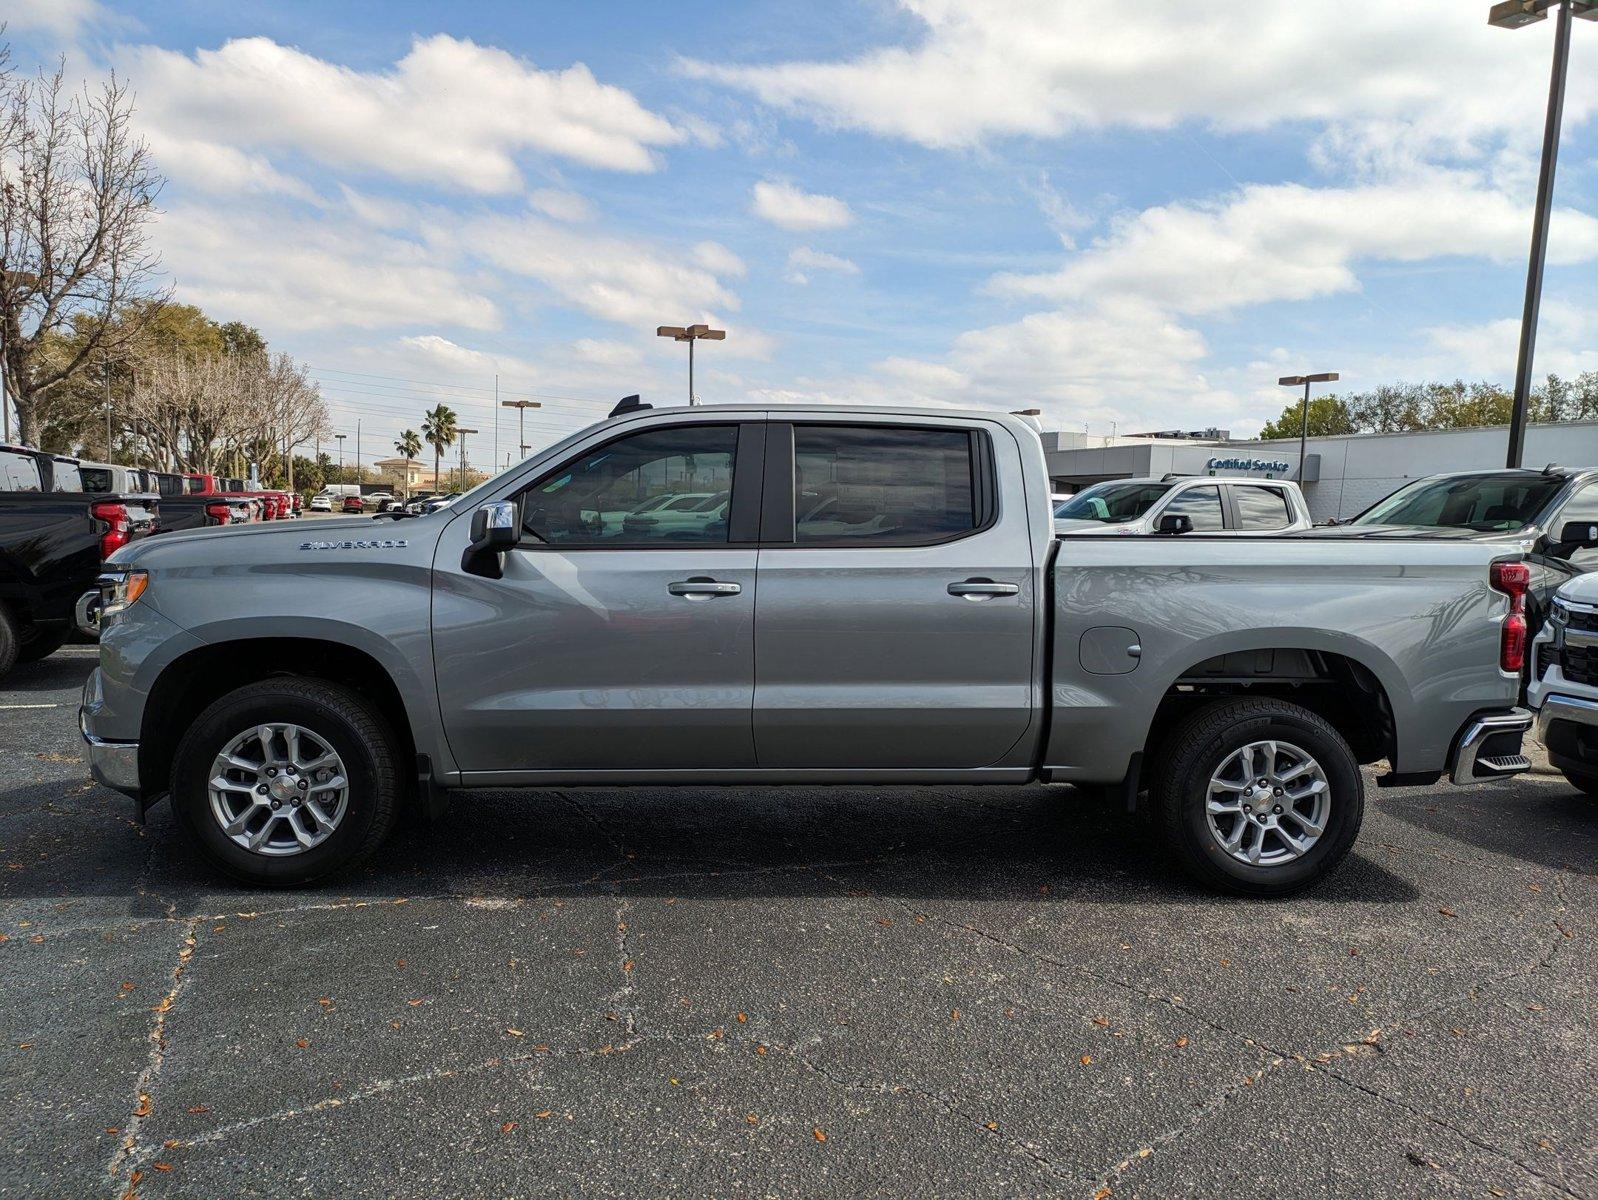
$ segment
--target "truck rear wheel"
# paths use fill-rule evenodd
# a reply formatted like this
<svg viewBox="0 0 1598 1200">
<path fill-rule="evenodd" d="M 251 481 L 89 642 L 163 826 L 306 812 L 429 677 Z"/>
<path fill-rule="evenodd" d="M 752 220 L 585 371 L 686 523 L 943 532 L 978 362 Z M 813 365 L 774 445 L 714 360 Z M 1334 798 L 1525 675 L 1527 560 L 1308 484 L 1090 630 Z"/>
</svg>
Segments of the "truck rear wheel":
<svg viewBox="0 0 1598 1200">
<path fill-rule="evenodd" d="M 1211 704 L 1186 717 L 1163 743 L 1153 794 L 1155 812 L 1168 851 L 1191 876 L 1210 887 L 1253 896 L 1283 896 L 1312 885 L 1336 867 L 1352 847 L 1363 819 L 1364 787 L 1356 759 L 1344 738 L 1324 719 L 1303 707 L 1275 699 L 1236 699 Z"/>
<path fill-rule="evenodd" d="M 4 677 L 16 664 L 19 648 L 19 633 L 17 623 L 4 602 L 0 602 L 0 677 Z"/>
<path fill-rule="evenodd" d="M 70 630 L 65 627 L 51 627 L 32 625 L 25 630 L 20 639 L 16 659 L 20 663 L 29 663 L 42 660 L 61 648 L 67 640 Z"/>
<path fill-rule="evenodd" d="M 180 823 L 215 867 L 241 881 L 268 887 L 298 887 L 333 871 L 359 864 L 378 848 L 393 826 L 402 786 L 392 732 L 379 712 L 355 690 L 317 680 L 278 677 L 245 686 L 215 701 L 197 718 L 180 743 L 171 773 L 171 801 Z"/>
</svg>

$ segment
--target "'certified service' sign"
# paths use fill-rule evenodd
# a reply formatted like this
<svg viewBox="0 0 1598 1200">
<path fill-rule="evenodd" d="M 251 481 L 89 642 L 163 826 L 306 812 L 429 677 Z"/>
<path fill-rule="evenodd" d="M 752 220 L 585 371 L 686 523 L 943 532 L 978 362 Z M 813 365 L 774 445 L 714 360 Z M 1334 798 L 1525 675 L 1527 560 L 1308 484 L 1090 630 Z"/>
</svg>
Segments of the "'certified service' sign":
<svg viewBox="0 0 1598 1200">
<path fill-rule="evenodd" d="M 1269 474 L 1284 474 L 1290 469 L 1290 464 L 1284 460 L 1267 460 L 1252 458 L 1210 458 L 1206 465 L 1209 470 L 1226 470 L 1252 472 L 1263 472 Z"/>
</svg>

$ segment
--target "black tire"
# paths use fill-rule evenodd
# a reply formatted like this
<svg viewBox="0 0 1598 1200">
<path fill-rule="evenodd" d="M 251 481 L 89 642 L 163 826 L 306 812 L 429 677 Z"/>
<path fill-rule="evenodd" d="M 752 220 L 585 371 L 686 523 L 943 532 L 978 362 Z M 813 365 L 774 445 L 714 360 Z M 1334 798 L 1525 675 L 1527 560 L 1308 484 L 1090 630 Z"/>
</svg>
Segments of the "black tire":
<svg viewBox="0 0 1598 1200">
<path fill-rule="evenodd" d="M 318 680 L 276 677 L 243 687 L 213 702 L 193 723 L 178 746 L 171 775 L 171 800 L 179 823 L 215 868 L 243 882 L 266 887 L 298 887 L 330 873 L 358 865 L 376 851 L 393 828 L 404 787 L 394 734 L 376 708 L 355 690 Z M 213 762 L 218 753 L 256 724 L 290 721 L 312 731 L 342 758 L 349 783 L 348 808 L 330 836 L 308 849 L 285 857 L 256 853 L 230 840 L 212 814 L 208 782 Z"/>
<path fill-rule="evenodd" d="M 1577 774 L 1567 770 L 1561 771 L 1569 784 L 1589 796 L 1598 797 L 1598 775 Z"/>
<path fill-rule="evenodd" d="M 0 601 L 0 678 L 6 676 L 16 664 L 20 645 L 19 631 L 16 621 L 5 604 Z"/>
<path fill-rule="evenodd" d="M 1357 762 L 1345 739 L 1325 719 L 1298 705 L 1274 699 L 1239 699 L 1215 702 L 1192 713 L 1174 728 L 1158 751 L 1160 762 L 1152 792 L 1154 814 L 1165 845 L 1178 864 L 1198 882 L 1219 890 L 1256 897 L 1286 896 L 1311 886 L 1332 871 L 1350 851 L 1363 820 L 1364 786 Z M 1321 837 L 1301 857 L 1276 865 L 1252 865 L 1231 856 L 1212 835 L 1206 810 L 1210 778 L 1238 748 L 1264 739 L 1287 742 L 1312 756 L 1325 775 L 1331 799 Z"/>
<path fill-rule="evenodd" d="M 15 660 L 19 663 L 29 663 L 39 661 L 52 654 L 66 643 L 71 629 L 64 627 L 42 627 L 34 625 L 23 631 Z"/>
</svg>

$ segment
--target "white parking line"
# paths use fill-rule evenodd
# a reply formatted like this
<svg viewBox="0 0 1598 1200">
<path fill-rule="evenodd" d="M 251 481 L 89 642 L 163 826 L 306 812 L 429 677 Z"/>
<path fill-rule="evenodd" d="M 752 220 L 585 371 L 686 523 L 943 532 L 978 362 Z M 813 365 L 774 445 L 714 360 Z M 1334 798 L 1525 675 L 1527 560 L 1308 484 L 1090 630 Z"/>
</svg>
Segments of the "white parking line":
<svg viewBox="0 0 1598 1200">
<path fill-rule="evenodd" d="M 0 705 L 0 710 L 33 709 L 53 709 L 61 706 L 58 704 L 49 703 L 45 704 L 28 704 Z"/>
</svg>

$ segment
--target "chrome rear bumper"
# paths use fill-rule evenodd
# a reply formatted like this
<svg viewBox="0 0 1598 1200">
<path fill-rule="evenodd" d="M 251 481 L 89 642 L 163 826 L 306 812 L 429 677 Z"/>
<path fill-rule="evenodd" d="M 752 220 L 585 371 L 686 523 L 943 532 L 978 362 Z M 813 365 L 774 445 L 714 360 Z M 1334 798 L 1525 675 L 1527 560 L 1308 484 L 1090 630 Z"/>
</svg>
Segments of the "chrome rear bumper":
<svg viewBox="0 0 1598 1200">
<path fill-rule="evenodd" d="M 1514 775 L 1530 769 L 1531 762 L 1520 750 L 1521 739 L 1532 725 L 1533 716 L 1530 711 L 1518 707 L 1506 712 L 1489 714 L 1473 718 L 1460 737 L 1449 773 L 1450 782 L 1456 785 L 1473 784 Z"/>
</svg>

